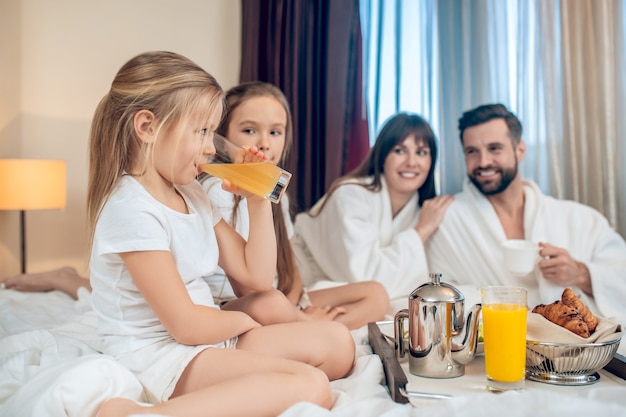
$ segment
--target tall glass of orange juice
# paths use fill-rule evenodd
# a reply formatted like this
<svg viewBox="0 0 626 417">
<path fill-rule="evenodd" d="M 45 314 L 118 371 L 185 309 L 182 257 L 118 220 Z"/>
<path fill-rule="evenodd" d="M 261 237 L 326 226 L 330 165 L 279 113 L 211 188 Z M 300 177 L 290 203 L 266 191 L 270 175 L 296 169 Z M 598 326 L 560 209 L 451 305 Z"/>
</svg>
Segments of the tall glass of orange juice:
<svg viewBox="0 0 626 417">
<path fill-rule="evenodd" d="M 526 343 L 527 290 L 516 287 L 494 286 L 481 288 L 482 313 L 484 340 L 484 356 L 488 390 L 495 392 L 524 389 L 525 385 Z"/>
<path fill-rule="evenodd" d="M 274 203 L 278 203 L 285 191 L 291 178 L 291 174 L 268 161 L 244 162 L 247 151 L 243 148 L 220 135 L 214 133 L 213 140 L 215 154 L 210 156 L 206 164 L 199 166 L 203 171 L 209 174 L 229 181 L 234 185 L 254 194 L 268 199 Z"/>
</svg>

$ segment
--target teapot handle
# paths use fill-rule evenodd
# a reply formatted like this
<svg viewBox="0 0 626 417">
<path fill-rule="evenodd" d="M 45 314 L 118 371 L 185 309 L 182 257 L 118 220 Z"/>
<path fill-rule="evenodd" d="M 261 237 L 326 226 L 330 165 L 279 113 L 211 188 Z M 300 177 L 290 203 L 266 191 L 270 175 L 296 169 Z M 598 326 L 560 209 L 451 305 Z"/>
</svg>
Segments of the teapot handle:
<svg viewBox="0 0 626 417">
<path fill-rule="evenodd" d="M 408 343 L 408 339 L 403 337 L 405 333 L 404 328 L 404 323 L 409 317 L 409 313 L 408 309 L 402 309 L 396 313 L 394 323 L 394 328 L 395 348 L 398 359 L 400 359 L 404 357 L 406 353 L 406 347 Z"/>
</svg>

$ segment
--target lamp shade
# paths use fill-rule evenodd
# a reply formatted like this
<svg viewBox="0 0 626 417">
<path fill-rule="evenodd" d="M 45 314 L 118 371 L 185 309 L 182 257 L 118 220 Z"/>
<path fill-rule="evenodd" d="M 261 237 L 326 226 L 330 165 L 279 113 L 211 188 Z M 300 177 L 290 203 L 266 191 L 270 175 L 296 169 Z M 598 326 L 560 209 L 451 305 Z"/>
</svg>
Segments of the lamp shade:
<svg viewBox="0 0 626 417">
<path fill-rule="evenodd" d="M 66 163 L 62 161 L 25 159 L 0 159 L 0 210 L 27 210 L 50 209 L 61 209 L 66 207 Z"/>
</svg>

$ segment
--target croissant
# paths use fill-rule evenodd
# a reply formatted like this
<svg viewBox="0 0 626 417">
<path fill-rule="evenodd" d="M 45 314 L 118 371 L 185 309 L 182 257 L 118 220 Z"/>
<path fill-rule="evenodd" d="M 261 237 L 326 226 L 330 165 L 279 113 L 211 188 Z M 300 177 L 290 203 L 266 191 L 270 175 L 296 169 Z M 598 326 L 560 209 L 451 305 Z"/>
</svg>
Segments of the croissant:
<svg viewBox="0 0 626 417">
<path fill-rule="evenodd" d="M 567 288 L 563 291 L 561 300 L 563 304 L 575 308 L 580 313 L 583 318 L 589 329 L 590 333 L 594 332 L 598 325 L 598 319 L 594 316 L 592 312 L 588 310 L 582 301 L 576 295 L 570 288 Z"/>
<path fill-rule="evenodd" d="M 588 338 L 590 335 L 590 331 L 588 326 L 585 322 L 582 315 L 574 308 L 567 305 L 558 300 L 550 304 L 540 304 L 533 308 L 532 312 L 540 314 L 550 321 L 584 338 Z"/>
</svg>

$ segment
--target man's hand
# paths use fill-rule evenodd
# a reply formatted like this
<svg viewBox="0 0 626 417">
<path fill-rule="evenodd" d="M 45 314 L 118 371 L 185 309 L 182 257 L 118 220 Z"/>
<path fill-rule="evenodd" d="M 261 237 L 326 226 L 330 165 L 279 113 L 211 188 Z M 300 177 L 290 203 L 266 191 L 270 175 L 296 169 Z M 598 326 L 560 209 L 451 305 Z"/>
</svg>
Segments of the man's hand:
<svg viewBox="0 0 626 417">
<path fill-rule="evenodd" d="M 573 259 L 567 250 L 543 242 L 539 242 L 541 260 L 538 265 L 544 278 L 557 284 L 565 287 L 572 286 L 576 286 L 589 295 L 593 295 L 593 293 L 589 271 L 586 265 Z"/>
</svg>

